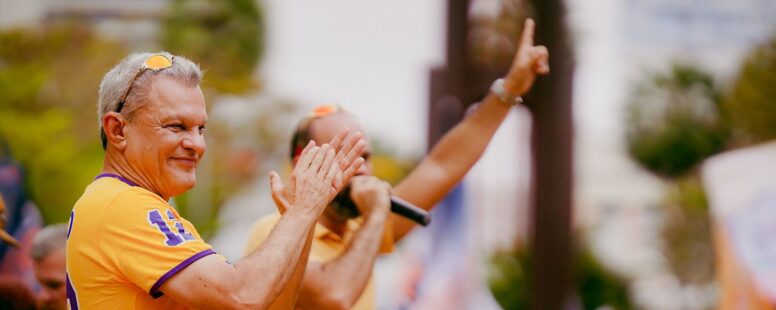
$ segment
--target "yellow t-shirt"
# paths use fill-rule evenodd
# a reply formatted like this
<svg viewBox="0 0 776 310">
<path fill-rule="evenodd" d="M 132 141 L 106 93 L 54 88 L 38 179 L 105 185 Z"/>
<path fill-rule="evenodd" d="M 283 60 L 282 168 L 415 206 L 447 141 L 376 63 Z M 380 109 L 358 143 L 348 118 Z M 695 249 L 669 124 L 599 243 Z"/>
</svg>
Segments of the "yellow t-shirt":
<svg viewBox="0 0 776 310">
<path fill-rule="evenodd" d="M 338 235 L 319 223 L 316 223 L 309 259 L 310 261 L 327 262 L 341 255 L 360 226 L 359 220 L 349 220 L 347 224 L 347 228 L 343 238 Z M 280 215 L 276 213 L 261 218 L 252 226 L 245 255 L 249 254 L 259 247 L 267 238 L 277 222 L 280 220 Z M 368 309 L 376 309 L 376 293 L 373 279 L 371 276 L 362 294 L 351 309 L 365 310 Z M 385 227 L 379 253 L 389 253 L 393 251 L 394 247 L 394 243 L 392 226 L 389 222 Z"/>
<path fill-rule="evenodd" d="M 71 213 L 66 247 L 67 287 L 68 305 L 73 309 L 171 309 L 184 307 L 159 291 L 162 284 L 181 270 L 201 258 L 214 253 L 211 247 L 203 241 L 191 223 L 181 217 L 174 208 L 157 195 L 118 176 L 102 174 L 90 184 L 75 205 Z"/>
</svg>

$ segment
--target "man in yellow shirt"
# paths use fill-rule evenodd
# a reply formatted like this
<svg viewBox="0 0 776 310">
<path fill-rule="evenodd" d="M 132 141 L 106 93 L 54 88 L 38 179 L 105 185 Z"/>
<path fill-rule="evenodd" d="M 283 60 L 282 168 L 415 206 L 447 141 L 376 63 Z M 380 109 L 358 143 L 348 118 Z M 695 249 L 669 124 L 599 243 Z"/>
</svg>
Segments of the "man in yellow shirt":
<svg viewBox="0 0 776 310">
<path fill-rule="evenodd" d="M 286 286 L 298 287 L 299 276 L 293 265 L 307 261 L 314 223 L 337 192 L 359 168 L 363 161 L 359 156 L 365 146 L 360 133 L 341 132 L 328 143 L 319 147 L 313 142 L 306 144 L 289 183 L 284 185 L 275 172 L 270 174 L 273 198 L 283 214 L 262 247 L 234 264 L 229 264 L 203 241 L 192 224 L 180 216 L 168 201 L 192 188 L 196 181 L 196 168 L 205 151 L 204 131 L 207 120 L 205 101 L 199 86 L 202 74 L 198 66 L 185 58 L 162 52 L 130 55 L 106 74 L 100 86 L 98 109 L 102 142 L 106 152 L 102 172 L 87 188 L 71 211 L 66 248 L 66 290 L 70 309 L 83 309 L 266 308 Z"/>
<path fill-rule="evenodd" d="M 437 143 L 426 158 L 403 180 L 392 191 L 386 183 L 372 177 L 369 165 L 363 165 L 351 183 L 350 197 L 358 209 L 353 211 L 333 203 L 326 209 L 316 225 L 311 254 L 299 292 L 298 307 L 313 309 L 376 309 L 375 293 L 371 278 L 373 266 L 377 255 L 391 250 L 394 242 L 404 237 L 414 226 L 413 222 L 390 214 L 390 193 L 428 211 L 454 187 L 481 156 L 493 135 L 513 105 L 521 101 L 520 97 L 530 89 L 537 74 L 549 73 L 547 48 L 533 45 L 534 22 L 527 19 L 520 45 L 507 76 L 494 82 L 490 93 L 473 113 L 452 129 Z M 292 140 L 291 152 L 292 160 L 297 164 L 300 152 L 307 140 L 326 141 L 343 128 L 361 130 L 361 126 L 352 115 L 334 106 L 322 106 L 314 110 L 312 114 L 301 121 Z M 269 233 L 278 222 L 276 215 L 258 220 L 252 229 L 247 253 L 265 244 Z M 284 292 L 276 305 L 282 300 L 294 298 L 293 293 Z M 367 144 L 363 157 L 368 161 L 370 148 Z M 298 265 L 296 269 L 304 269 L 304 265 Z"/>
</svg>

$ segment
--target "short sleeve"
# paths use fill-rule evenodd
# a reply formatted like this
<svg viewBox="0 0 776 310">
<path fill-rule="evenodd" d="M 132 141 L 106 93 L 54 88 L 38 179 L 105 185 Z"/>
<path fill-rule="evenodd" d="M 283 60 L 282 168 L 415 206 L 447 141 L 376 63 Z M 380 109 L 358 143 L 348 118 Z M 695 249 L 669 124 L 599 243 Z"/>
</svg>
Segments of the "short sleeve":
<svg viewBox="0 0 776 310">
<path fill-rule="evenodd" d="M 250 230 L 248 241 L 243 256 L 245 257 L 247 256 L 260 247 L 260 245 L 264 243 L 270 234 L 272 230 L 279 220 L 281 216 L 276 213 L 274 214 L 265 216 L 256 221 L 253 225 Z"/>
<path fill-rule="evenodd" d="M 204 242 L 190 222 L 184 219 L 168 204 L 152 193 L 140 189 L 123 192 L 110 204 L 105 216 L 113 218 L 103 221 L 99 234 L 99 243 L 102 251 L 126 280 L 135 284 L 155 298 L 162 295 L 159 289 L 163 283 L 180 271 L 201 258 L 214 253 L 210 245 Z"/>
</svg>

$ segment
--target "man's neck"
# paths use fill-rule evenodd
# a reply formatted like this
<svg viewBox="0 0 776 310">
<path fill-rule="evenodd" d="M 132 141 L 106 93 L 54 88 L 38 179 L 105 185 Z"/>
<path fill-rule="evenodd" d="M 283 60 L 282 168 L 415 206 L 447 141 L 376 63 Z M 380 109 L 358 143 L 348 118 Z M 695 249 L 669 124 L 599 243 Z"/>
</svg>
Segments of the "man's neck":
<svg viewBox="0 0 776 310">
<path fill-rule="evenodd" d="M 130 167 L 123 157 L 122 157 L 109 154 L 105 156 L 103 167 L 101 173 L 109 173 L 118 175 L 149 191 L 158 195 L 165 201 L 169 200 L 169 197 L 166 197 L 155 191 L 150 184 L 149 180 L 142 178 L 139 173 L 125 167 Z"/>
</svg>

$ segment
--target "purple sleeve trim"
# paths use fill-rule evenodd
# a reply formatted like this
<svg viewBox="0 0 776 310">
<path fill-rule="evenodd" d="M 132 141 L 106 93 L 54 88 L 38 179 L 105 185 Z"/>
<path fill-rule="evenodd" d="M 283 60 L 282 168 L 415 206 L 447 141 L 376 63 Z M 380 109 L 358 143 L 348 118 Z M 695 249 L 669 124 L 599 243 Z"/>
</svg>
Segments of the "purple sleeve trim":
<svg viewBox="0 0 776 310">
<path fill-rule="evenodd" d="M 182 262 L 166 273 L 161 277 L 155 283 L 151 288 L 149 292 L 152 297 L 155 298 L 161 297 L 164 293 L 159 291 L 159 288 L 170 278 L 191 264 L 205 256 L 216 253 L 211 249 L 207 249 L 192 256 Z"/>
</svg>

